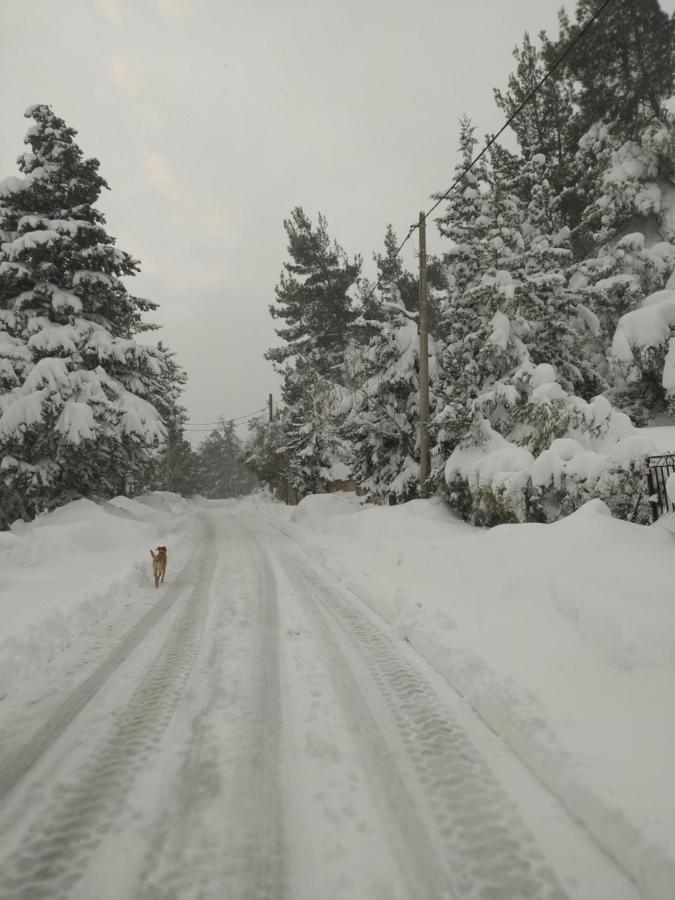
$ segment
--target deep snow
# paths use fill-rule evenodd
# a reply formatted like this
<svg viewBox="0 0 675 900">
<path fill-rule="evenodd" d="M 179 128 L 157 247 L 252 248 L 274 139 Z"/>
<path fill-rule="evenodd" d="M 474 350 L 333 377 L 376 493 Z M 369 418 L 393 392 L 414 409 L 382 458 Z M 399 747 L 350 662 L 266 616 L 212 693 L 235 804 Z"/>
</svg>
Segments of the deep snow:
<svg viewBox="0 0 675 900">
<path fill-rule="evenodd" d="M 440 500 L 418 501 L 392 508 L 369 506 L 350 493 L 308 497 L 295 509 L 280 506 L 261 493 L 234 504 L 241 519 L 281 530 L 377 612 L 461 694 L 639 886 L 641 894 L 651 900 L 672 900 L 675 877 L 675 769 L 671 763 L 675 739 L 675 596 L 671 586 L 675 567 L 675 526 L 669 518 L 649 529 L 612 519 L 599 501 L 556 524 L 504 526 L 485 531 L 460 522 Z M 148 604 L 153 601 L 149 548 L 163 542 L 170 546 L 169 566 L 178 569 L 194 550 L 188 536 L 196 507 L 171 494 L 156 494 L 134 500 L 119 498 L 101 506 L 82 500 L 0 536 L 0 696 L 11 696 L 27 673 L 39 679 L 40 667 L 116 615 L 124 599 L 133 596 Z"/>
</svg>

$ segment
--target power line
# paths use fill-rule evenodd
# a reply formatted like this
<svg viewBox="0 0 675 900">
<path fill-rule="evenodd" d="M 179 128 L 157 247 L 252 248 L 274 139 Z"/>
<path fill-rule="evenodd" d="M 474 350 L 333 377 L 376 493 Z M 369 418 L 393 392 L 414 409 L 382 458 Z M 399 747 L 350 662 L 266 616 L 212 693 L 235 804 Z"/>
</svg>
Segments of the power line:
<svg viewBox="0 0 675 900">
<path fill-rule="evenodd" d="M 485 154 L 500 136 L 538 92 L 543 85 L 557 69 L 562 61 L 585 34 L 593 23 L 613 0 L 605 0 L 576 36 L 556 59 L 553 64 L 507 120 L 499 131 L 489 140 L 481 151 L 471 162 L 468 166 L 455 180 L 443 195 L 439 197 L 429 210 L 425 214 L 425 220 L 429 216 L 461 181 L 462 179 Z"/>
<path fill-rule="evenodd" d="M 246 418 L 265 409 L 264 407 L 245 414 L 242 414 L 236 417 L 226 417 L 222 415 L 216 420 L 204 422 L 205 423 L 190 422 L 190 427 L 198 427 L 214 425 L 218 425 L 222 421 L 235 421 L 238 419 L 242 419 Z"/>
<path fill-rule="evenodd" d="M 229 424 L 240 424 L 258 414 L 265 411 L 267 408 L 266 406 L 254 411 L 232 418 L 227 418 L 223 417 L 215 422 L 211 423 L 191 423 L 182 430 L 193 433 L 211 431 L 220 426 L 221 422 Z"/>
<path fill-rule="evenodd" d="M 605 0 L 586 23 L 576 36 L 559 55 L 544 75 L 499 130 L 485 145 L 481 151 L 460 174 L 424 215 L 425 221 L 431 214 L 449 195 L 472 169 L 538 92 L 543 85 L 557 69 L 561 63 L 613 0 Z M 419 227 L 419 223 L 413 223 L 409 228 L 408 233 L 395 252 L 393 257 L 396 258 L 415 230 Z M 380 285 L 382 280 L 381 274 L 376 283 L 364 300 L 361 308 L 363 309 Z"/>
</svg>

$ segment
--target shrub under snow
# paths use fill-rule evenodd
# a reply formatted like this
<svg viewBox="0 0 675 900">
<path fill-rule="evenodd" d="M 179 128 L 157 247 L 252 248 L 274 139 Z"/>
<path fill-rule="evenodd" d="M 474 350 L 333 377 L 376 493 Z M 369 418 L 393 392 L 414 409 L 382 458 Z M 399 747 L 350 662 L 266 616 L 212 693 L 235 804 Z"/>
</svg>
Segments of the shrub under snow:
<svg viewBox="0 0 675 900">
<path fill-rule="evenodd" d="M 553 521 L 576 510 L 590 499 L 602 499 L 617 517 L 645 523 L 650 520 L 649 505 L 646 489 L 645 457 L 660 450 L 648 433 L 635 428 L 627 415 L 614 409 L 605 397 L 599 396 L 589 402 L 565 392 L 557 382 L 553 366 L 539 365 L 532 374 L 527 405 L 541 412 L 542 419 L 555 420 L 560 436 L 553 439 L 548 447 L 535 455 L 509 435 L 509 439 L 496 431 L 488 419 L 476 418 L 471 438 L 457 447 L 446 463 L 445 476 L 451 500 L 467 519 L 477 524 L 492 525 L 502 522 Z"/>
</svg>

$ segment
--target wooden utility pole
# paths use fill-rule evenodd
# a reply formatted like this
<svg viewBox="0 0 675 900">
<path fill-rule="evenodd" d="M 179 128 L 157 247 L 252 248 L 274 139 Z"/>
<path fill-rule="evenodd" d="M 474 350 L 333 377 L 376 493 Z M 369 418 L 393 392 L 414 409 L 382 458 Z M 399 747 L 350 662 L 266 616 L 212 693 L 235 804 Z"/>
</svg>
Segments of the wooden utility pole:
<svg viewBox="0 0 675 900">
<path fill-rule="evenodd" d="M 427 284 L 426 235 L 426 221 L 424 212 L 420 212 L 419 217 L 419 360 L 420 428 L 419 442 L 420 448 L 420 458 L 419 477 L 420 493 L 422 497 L 428 496 L 428 481 L 430 473 L 429 420 L 429 364 L 428 341 L 428 307 Z"/>
<path fill-rule="evenodd" d="M 273 420 L 273 395 L 270 393 L 268 396 L 269 421 L 271 423 Z"/>
</svg>

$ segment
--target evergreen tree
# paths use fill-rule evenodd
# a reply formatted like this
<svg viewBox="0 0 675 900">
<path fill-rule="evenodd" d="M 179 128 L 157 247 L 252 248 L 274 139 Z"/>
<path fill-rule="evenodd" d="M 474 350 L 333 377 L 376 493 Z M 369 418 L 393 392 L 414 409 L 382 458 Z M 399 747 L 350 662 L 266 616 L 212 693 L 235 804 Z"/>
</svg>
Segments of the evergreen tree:
<svg viewBox="0 0 675 900">
<path fill-rule="evenodd" d="M 402 256 L 397 251 L 400 242 L 390 223 L 386 229 L 384 241 L 385 254 L 374 254 L 381 286 L 380 297 L 374 296 L 372 302 L 375 311 L 370 316 L 380 321 L 390 318 L 382 306 L 382 300 L 403 304 L 407 311 L 417 314 L 419 307 L 419 278 L 404 267 Z M 446 288 L 446 278 L 444 268 L 441 261 L 431 254 L 427 254 L 427 289 L 429 330 L 431 334 L 437 334 L 441 318 L 438 292 Z M 365 309 L 362 316 L 367 319 L 367 313 Z"/>
<path fill-rule="evenodd" d="M 661 9 L 657 0 L 615 0 L 607 6 L 565 58 L 564 67 L 575 83 L 574 101 L 579 110 L 578 134 L 582 134 L 597 121 L 611 122 L 612 129 L 624 139 L 637 139 L 644 128 L 653 118 L 662 118 L 665 101 L 672 96 L 675 85 L 675 18 L 671 18 Z M 548 63 L 564 50 L 585 26 L 601 5 L 602 0 L 577 0 L 575 22 L 571 21 L 563 9 L 560 14 L 560 34 L 557 42 L 547 44 L 544 54 Z"/>
<path fill-rule="evenodd" d="M 523 158 L 528 161 L 534 154 L 543 154 L 550 162 L 555 186 L 559 188 L 564 185 L 576 137 L 571 127 L 573 121 L 573 93 L 571 81 L 562 74 L 556 73 L 544 82 L 531 99 L 518 114 L 510 126 L 516 136 Z M 497 105 L 509 119 L 523 103 L 535 90 L 546 73 L 546 65 L 540 52 L 532 42 L 529 34 L 525 33 L 522 46 L 516 47 L 513 54 L 517 64 L 516 72 L 510 75 L 506 91 L 494 90 Z"/>
<path fill-rule="evenodd" d="M 419 304 L 419 286 L 418 279 L 409 272 L 404 269 L 403 262 L 400 254 L 396 253 L 400 242 L 391 224 L 387 225 L 384 241 L 385 254 L 374 254 L 374 259 L 376 263 L 379 277 L 387 295 L 394 289 L 406 309 L 412 312 L 417 312 Z"/>
<path fill-rule="evenodd" d="M 349 262 L 343 249 L 328 237 L 325 219 L 320 214 L 317 227 L 313 225 L 299 206 L 283 224 L 289 239 L 288 251 L 291 259 L 286 263 L 276 290 L 276 302 L 269 307 L 271 315 L 284 323 L 276 332 L 285 342 L 282 346 L 269 349 L 265 354 L 283 376 L 282 398 L 285 405 L 283 427 L 285 438 L 285 459 L 289 483 L 303 494 L 325 490 L 339 438 L 334 421 L 334 387 L 344 381 L 344 359 L 358 314 L 352 301 L 351 291 L 356 287 L 361 265 L 360 256 Z"/>
<path fill-rule="evenodd" d="M 437 419 L 441 452 L 447 453 L 473 429 L 476 410 L 486 416 L 486 406 L 495 429 L 509 428 L 523 392 L 522 386 L 533 367 L 541 363 L 553 363 L 565 388 L 588 397 L 607 387 L 590 362 L 584 358 L 586 320 L 578 318 L 579 297 L 567 287 L 566 270 L 571 261 L 570 232 L 562 223 L 559 205 L 548 176 L 548 168 L 543 154 L 535 154 L 522 163 L 510 181 L 492 167 L 490 189 L 484 194 L 481 206 L 482 240 L 477 246 L 478 267 L 471 280 L 467 280 L 461 294 L 449 294 L 447 338 L 443 353 L 442 392 Z"/>
<path fill-rule="evenodd" d="M 219 427 L 211 432 L 198 449 L 197 454 L 199 472 L 198 477 L 200 492 L 203 496 L 214 499 L 222 499 L 240 496 L 249 493 L 255 485 L 255 479 L 247 469 L 244 463 L 244 455 L 242 443 L 237 436 L 232 422 L 222 420 Z"/>
<path fill-rule="evenodd" d="M 269 307 L 270 315 L 284 324 L 275 331 L 284 342 L 282 346 L 269 349 L 265 355 L 285 377 L 282 395 L 285 402 L 292 405 L 298 395 L 302 374 L 318 375 L 339 383 L 342 358 L 349 339 L 350 326 L 356 318 L 350 293 L 360 273 L 361 261 L 358 256 L 350 263 L 343 249 L 328 237 L 326 219 L 320 215 L 316 228 L 299 206 L 283 224 L 289 240 L 288 249 L 291 260 L 285 264 L 279 283 L 275 289 L 276 301 Z"/>
<path fill-rule="evenodd" d="M 166 444 L 161 454 L 154 460 L 150 470 L 148 481 L 154 488 L 176 492 L 184 496 L 189 496 L 197 491 L 197 457 L 190 444 L 185 438 L 184 429 L 188 420 L 187 411 L 179 402 L 187 377 L 185 371 L 177 364 L 174 353 L 159 342 L 157 350 L 161 355 L 162 369 L 156 381 L 153 402 L 161 416 L 166 429 Z"/>
<path fill-rule="evenodd" d="M 371 494 L 404 502 L 416 496 L 419 465 L 419 340 L 417 326 L 406 314 L 403 304 L 399 299 L 400 312 L 388 310 L 388 319 L 382 323 L 366 348 L 360 348 L 349 357 L 349 394 L 345 401 L 345 413 L 342 430 L 353 452 L 352 474 L 357 483 Z M 430 376 L 433 381 L 437 374 L 434 342 L 430 338 Z"/>
<path fill-rule="evenodd" d="M 305 372 L 294 391 L 296 401 L 284 410 L 282 422 L 285 436 L 286 466 L 288 482 L 303 495 L 325 492 L 332 479 L 333 464 L 340 459 L 343 453 L 343 440 L 340 432 L 342 387 L 333 384 L 322 376 Z"/>
<path fill-rule="evenodd" d="M 0 229 L 3 239 L 0 257 L 0 447 L 2 478 L 0 489 L 4 525 L 16 515 L 30 515 L 78 496 L 109 496 L 141 482 L 155 451 L 164 442 L 165 430 L 154 404 L 158 399 L 155 389 L 165 358 L 162 351 L 135 343 L 133 335 L 147 328 L 141 314 L 157 305 L 129 294 L 120 278 L 136 274 L 139 263 L 117 247 L 105 230 L 104 216 L 93 206 L 105 185 L 96 159 L 85 159 L 74 139 L 75 133 L 45 105 L 36 105 L 25 114 L 36 121 L 25 138 L 31 149 L 18 158 L 22 178 L 10 177 L 0 183 Z"/>
<path fill-rule="evenodd" d="M 471 163 L 476 151 L 477 140 L 474 127 L 468 115 L 460 119 L 459 149 L 459 161 L 455 168 L 453 182 L 461 177 L 459 184 L 449 196 L 445 213 L 436 220 L 440 235 L 450 240 L 451 244 L 442 261 L 448 269 L 450 297 L 450 306 L 461 298 L 468 285 L 474 281 L 477 275 L 486 266 L 486 257 L 489 252 L 488 242 L 488 228 L 490 209 L 487 195 L 490 183 L 490 176 L 485 158 L 478 161 L 470 172 L 463 174 Z M 441 331 L 442 335 L 446 320 L 455 321 L 457 317 L 449 307 L 441 310 Z M 437 200 L 442 195 L 434 195 Z"/>
<path fill-rule="evenodd" d="M 283 409 L 278 411 L 271 423 L 262 418 L 255 419 L 251 421 L 249 438 L 245 448 L 244 459 L 248 468 L 262 484 L 267 485 L 271 490 L 275 490 L 286 476 L 287 472 L 286 461 L 286 450 L 285 415 Z"/>
<path fill-rule="evenodd" d="M 496 273 L 509 267 L 520 249 L 518 203 L 507 194 L 501 181 L 483 157 L 468 174 L 462 175 L 474 156 L 477 139 L 470 119 L 465 116 L 460 120 L 459 161 L 454 176 L 462 179 L 449 196 L 446 212 L 438 221 L 439 231 L 452 242 L 444 257 L 448 289 L 440 307 L 441 317 L 439 332 L 442 344 L 438 391 L 439 400 L 435 424 L 438 431 L 438 451 L 444 456 L 448 455 L 465 433 L 472 420 L 472 404 L 483 388 L 502 345 L 490 341 L 493 330 L 492 320 L 503 299 L 504 287 L 498 281 Z M 512 365 L 506 362 L 498 367 L 499 371 Z"/>
<path fill-rule="evenodd" d="M 510 270 L 514 288 L 513 307 L 519 321 L 518 332 L 534 364 L 553 364 L 564 390 L 588 399 L 606 388 L 606 384 L 593 365 L 585 356 L 587 323 L 577 316 L 579 301 L 578 295 L 568 287 L 567 274 L 572 258 L 569 228 L 563 224 L 559 200 L 551 184 L 549 167 L 544 155 L 537 154 L 524 163 L 519 173 L 515 192 L 529 199 L 521 208 L 521 231 L 523 246 Z"/>
</svg>

